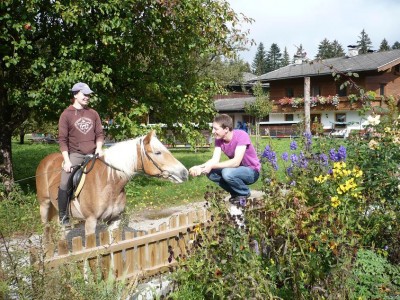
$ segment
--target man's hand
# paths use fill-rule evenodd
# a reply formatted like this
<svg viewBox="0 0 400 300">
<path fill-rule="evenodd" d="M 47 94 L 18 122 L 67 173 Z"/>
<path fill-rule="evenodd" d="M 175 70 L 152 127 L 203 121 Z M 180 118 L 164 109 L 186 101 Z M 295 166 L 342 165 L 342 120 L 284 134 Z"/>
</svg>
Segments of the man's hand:
<svg viewBox="0 0 400 300">
<path fill-rule="evenodd" d="M 71 171 L 71 169 L 72 165 L 70 161 L 64 161 L 63 168 L 65 172 L 70 173 Z"/>
<path fill-rule="evenodd" d="M 96 154 L 98 154 L 98 157 L 102 157 L 104 153 L 103 152 L 102 148 L 98 149 L 97 147 L 95 153 Z"/>
<path fill-rule="evenodd" d="M 193 166 L 193 167 L 189 169 L 189 173 L 190 175 L 195 177 L 201 175 L 203 170 L 204 170 L 204 167 L 202 166 Z"/>
</svg>

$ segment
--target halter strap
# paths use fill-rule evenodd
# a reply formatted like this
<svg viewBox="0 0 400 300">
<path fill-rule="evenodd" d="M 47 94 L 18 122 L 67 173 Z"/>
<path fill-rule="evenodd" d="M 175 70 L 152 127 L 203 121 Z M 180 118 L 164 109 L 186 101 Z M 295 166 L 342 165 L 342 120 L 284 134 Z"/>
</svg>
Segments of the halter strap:
<svg viewBox="0 0 400 300">
<path fill-rule="evenodd" d="M 167 170 L 163 170 L 156 161 L 154 161 L 144 148 L 143 142 L 144 138 L 142 138 L 141 137 L 139 147 L 140 145 L 140 151 L 145 153 L 146 156 L 148 160 L 152 162 L 155 167 L 160 171 L 160 174 L 156 175 L 158 177 L 170 178 L 170 174 Z M 146 173 L 145 166 L 143 158 L 143 157 L 141 154 L 141 159 L 143 172 L 148 175 L 150 175 L 151 174 Z M 143 147 L 143 152 L 142 150 Z"/>
</svg>

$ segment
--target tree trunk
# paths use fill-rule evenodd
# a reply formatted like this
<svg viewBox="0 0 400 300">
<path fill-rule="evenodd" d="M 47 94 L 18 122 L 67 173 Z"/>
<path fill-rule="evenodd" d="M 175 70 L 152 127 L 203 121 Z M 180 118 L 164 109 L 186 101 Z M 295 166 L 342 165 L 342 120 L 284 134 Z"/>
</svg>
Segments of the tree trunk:
<svg viewBox="0 0 400 300">
<path fill-rule="evenodd" d="M 0 175 L 1 181 L 0 183 L 4 184 L 5 188 L 7 192 L 11 191 L 11 187 L 14 181 L 12 163 L 12 158 L 11 143 L 12 131 L 7 133 L 6 127 L 0 130 Z"/>
<path fill-rule="evenodd" d="M 3 124 L 0 127 L 0 184 L 2 183 L 4 185 L 7 192 L 11 191 L 11 188 L 14 182 L 14 179 L 12 163 L 12 135 L 15 130 L 26 120 L 29 114 L 29 110 L 25 108 L 19 107 L 14 106 L 7 103 L 7 99 L 5 94 L 0 94 L 0 124 Z"/>
<path fill-rule="evenodd" d="M 25 131 L 23 127 L 21 127 L 19 134 L 20 142 L 19 142 L 21 145 L 25 143 L 24 142 Z"/>
</svg>

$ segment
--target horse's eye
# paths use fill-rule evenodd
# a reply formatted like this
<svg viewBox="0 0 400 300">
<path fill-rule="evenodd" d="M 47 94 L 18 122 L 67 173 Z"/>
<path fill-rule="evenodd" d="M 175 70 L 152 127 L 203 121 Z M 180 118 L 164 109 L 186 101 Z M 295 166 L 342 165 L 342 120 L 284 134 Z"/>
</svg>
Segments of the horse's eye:
<svg viewBox="0 0 400 300">
<path fill-rule="evenodd" d="M 163 153 L 160 151 L 156 151 L 155 154 L 157 155 L 161 155 Z"/>
</svg>

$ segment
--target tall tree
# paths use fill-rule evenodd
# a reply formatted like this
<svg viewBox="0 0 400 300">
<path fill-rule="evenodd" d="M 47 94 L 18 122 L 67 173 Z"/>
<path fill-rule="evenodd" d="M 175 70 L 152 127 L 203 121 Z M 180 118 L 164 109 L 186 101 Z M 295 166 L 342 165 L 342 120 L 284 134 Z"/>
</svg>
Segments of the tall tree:
<svg viewBox="0 0 400 300">
<path fill-rule="evenodd" d="M 392 49 L 400 49 L 400 42 L 396 41 L 392 46 Z"/>
<path fill-rule="evenodd" d="M 333 55 L 332 57 L 341 57 L 345 55 L 344 49 L 343 48 L 341 44 L 336 40 L 334 40 L 331 44 Z"/>
<path fill-rule="evenodd" d="M 263 44 L 262 42 L 258 45 L 257 50 L 254 59 L 251 66 L 252 66 L 252 70 L 254 74 L 259 76 L 260 75 L 265 74 L 267 71 L 266 56 L 266 52 Z"/>
<path fill-rule="evenodd" d="M 268 115 L 272 111 L 273 103 L 270 101 L 269 94 L 264 92 L 261 82 L 257 82 L 253 88 L 254 94 L 256 98 L 253 103 L 245 103 L 245 112 L 254 117 L 256 121 L 256 151 L 258 152 L 260 144 L 260 130 L 259 132 L 260 124 L 260 120 Z"/>
<path fill-rule="evenodd" d="M 270 72 L 277 69 L 281 67 L 282 59 L 282 54 L 279 47 L 276 43 L 272 43 L 270 48 L 267 54 L 266 58 L 267 72 Z"/>
<path fill-rule="evenodd" d="M 0 108 L 0 179 L 8 186 L 13 181 L 11 146 L 11 135 L 33 112 L 47 120 L 57 120 L 60 113 L 68 104 L 69 88 L 77 81 L 87 82 L 97 95 L 91 99 L 102 117 L 111 115 L 120 127 L 121 137 L 127 138 L 140 133 L 140 124 L 144 114 L 151 111 L 162 118 L 163 122 L 169 125 L 176 123 L 184 124 L 177 129 L 191 137 L 195 135 L 192 124 L 206 126 L 214 113 L 212 98 L 220 86 L 205 71 L 215 56 L 233 57 L 237 48 L 242 48 L 247 39 L 247 33 L 240 30 L 240 22 L 253 22 L 245 17 L 239 17 L 230 7 L 228 1 L 206 0 L 176 1 L 150 0 L 124 0 L 114 1 L 84 0 L 79 1 L 7 0 L 0 2 Z"/>
<path fill-rule="evenodd" d="M 224 87 L 228 85 L 233 82 L 238 83 L 242 83 L 243 79 L 243 72 L 249 72 L 248 64 L 241 59 L 237 58 L 233 59 L 224 59 L 221 57 L 216 57 L 210 65 L 208 69 L 207 74 L 215 79 L 219 85 Z"/>
<path fill-rule="evenodd" d="M 321 59 L 326 59 L 331 58 L 344 56 L 344 52 L 343 48 L 337 40 L 335 40 L 332 42 L 325 38 L 324 40 L 320 42 L 320 44 L 318 48 L 318 52 L 316 56 L 316 58 Z"/>
<path fill-rule="evenodd" d="M 364 28 L 360 34 L 359 39 L 357 42 L 357 44 L 359 48 L 359 52 L 360 54 L 364 54 L 366 53 L 371 49 L 372 43 L 368 35 L 365 31 Z"/>
<path fill-rule="evenodd" d="M 388 41 L 384 38 L 381 43 L 379 49 L 379 51 L 387 51 L 391 49 L 391 47 L 389 45 Z"/>
<path fill-rule="evenodd" d="M 325 59 L 333 57 L 332 48 L 332 46 L 330 42 L 327 38 L 324 38 L 320 43 L 318 47 L 318 53 L 316 54 L 316 58 L 319 59 Z"/>
<path fill-rule="evenodd" d="M 289 54 L 287 50 L 287 47 L 284 48 L 283 57 L 281 63 L 281 67 L 282 67 L 286 66 L 290 64 L 290 58 Z"/>
</svg>

